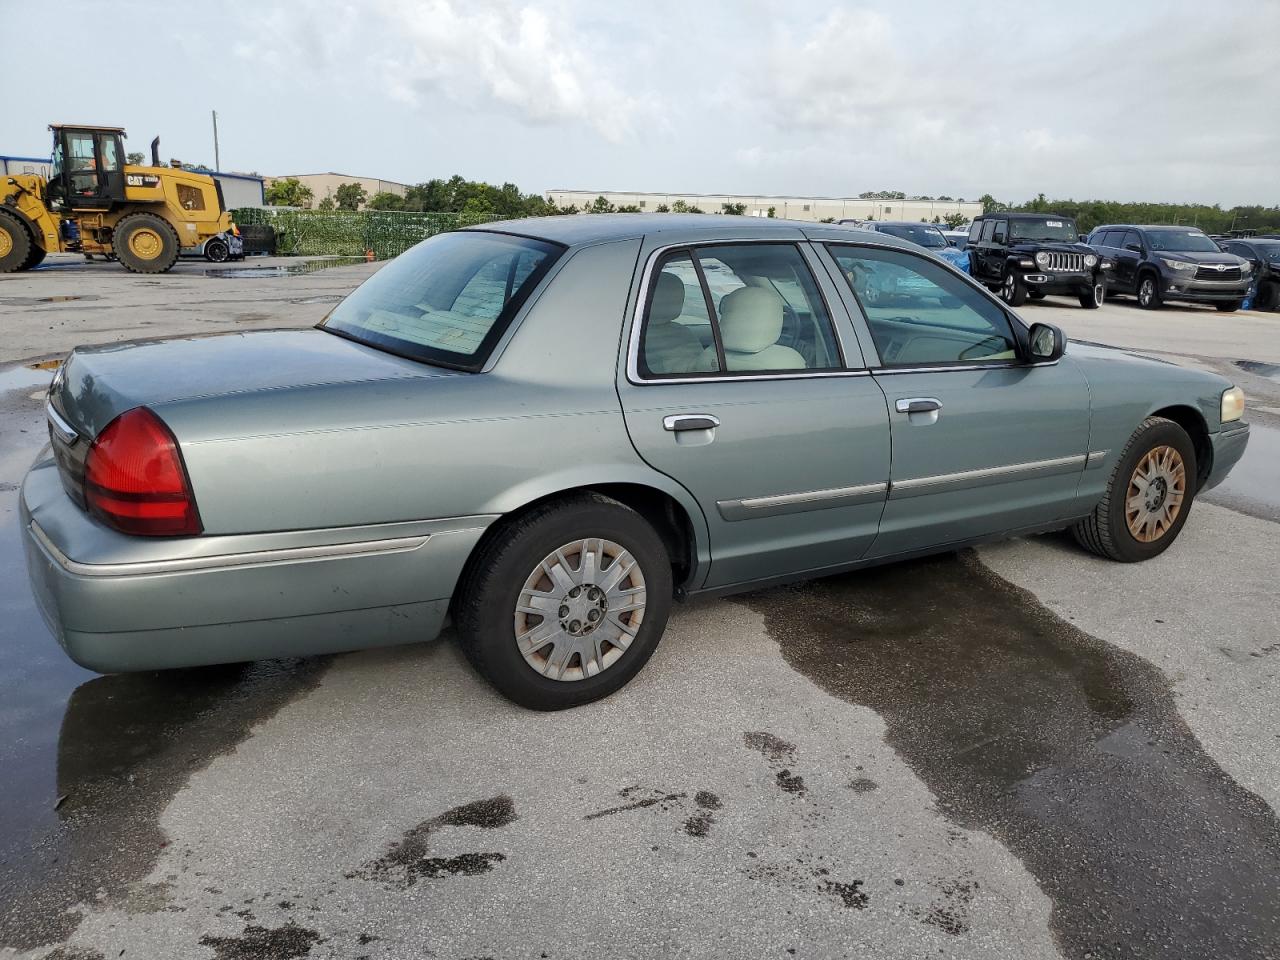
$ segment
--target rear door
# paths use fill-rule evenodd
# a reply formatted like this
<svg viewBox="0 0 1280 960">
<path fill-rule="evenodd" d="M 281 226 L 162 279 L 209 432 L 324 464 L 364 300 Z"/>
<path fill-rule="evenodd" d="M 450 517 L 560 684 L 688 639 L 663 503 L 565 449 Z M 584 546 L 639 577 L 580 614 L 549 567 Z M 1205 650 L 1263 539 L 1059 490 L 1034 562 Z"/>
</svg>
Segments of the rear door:
<svg viewBox="0 0 1280 960">
<path fill-rule="evenodd" d="M 868 359 L 889 403 L 892 444 L 890 490 L 878 536 L 867 557 L 886 557 L 1069 518 L 1088 453 L 1090 399 L 1085 379 L 1071 360 L 1034 366 L 1019 359 L 1026 331 L 992 298 L 931 260 L 906 250 L 829 243 L 826 249 L 844 276 L 873 266 L 879 271 L 898 271 L 913 278 L 899 287 L 910 295 L 868 304 L 854 287 L 878 361 Z"/>
<path fill-rule="evenodd" d="M 1143 255 L 1139 250 L 1143 249 L 1142 238 L 1136 230 L 1122 230 L 1109 234 L 1114 240 L 1114 247 L 1118 288 L 1126 292 L 1136 292 L 1138 268 L 1143 259 Z M 1137 246 L 1138 250 L 1132 249 Z"/>
<path fill-rule="evenodd" d="M 638 452 L 649 464 L 681 483 L 700 504 L 708 525 L 712 560 L 704 586 L 710 588 L 835 567 L 860 559 L 874 539 L 886 496 L 889 466 L 889 424 L 884 395 L 867 371 L 832 279 L 821 270 L 808 243 L 739 241 L 665 247 L 650 241 L 644 253 L 645 268 L 628 338 L 625 369 L 620 371 L 619 392 L 629 433 Z"/>
</svg>

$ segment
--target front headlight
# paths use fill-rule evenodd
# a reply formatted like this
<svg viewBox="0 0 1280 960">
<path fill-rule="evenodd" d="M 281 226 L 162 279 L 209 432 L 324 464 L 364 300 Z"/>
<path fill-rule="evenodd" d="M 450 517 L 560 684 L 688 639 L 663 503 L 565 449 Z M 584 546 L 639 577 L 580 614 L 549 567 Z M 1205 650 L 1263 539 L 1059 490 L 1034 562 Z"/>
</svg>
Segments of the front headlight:
<svg viewBox="0 0 1280 960">
<path fill-rule="evenodd" d="M 1107 270 L 1114 269 L 1114 262 L 1110 260 L 1102 260 L 1101 266 L 1103 270 Z"/>
<path fill-rule="evenodd" d="M 1233 386 L 1222 393 L 1221 400 L 1221 422 L 1226 423 L 1238 420 L 1243 416 L 1245 405 L 1245 398 L 1243 390 L 1239 387 Z"/>
<path fill-rule="evenodd" d="M 1161 261 L 1167 266 L 1176 271 L 1195 271 L 1196 265 L 1189 262 L 1170 259 L 1161 257 Z"/>
<path fill-rule="evenodd" d="M 1244 261 L 1240 266 L 1241 274 L 1244 275 L 1250 273 L 1252 269 L 1252 265 L 1249 261 Z"/>
<path fill-rule="evenodd" d="M 1086 267 L 1091 269 L 1097 265 L 1098 261 L 1097 256 L 1092 254 L 1086 254 L 1083 259 L 1083 262 Z"/>
<path fill-rule="evenodd" d="M 1047 267 L 1050 261 L 1050 255 L 1046 252 L 1040 252 L 1035 255 L 1035 263 L 1042 268 Z"/>
</svg>

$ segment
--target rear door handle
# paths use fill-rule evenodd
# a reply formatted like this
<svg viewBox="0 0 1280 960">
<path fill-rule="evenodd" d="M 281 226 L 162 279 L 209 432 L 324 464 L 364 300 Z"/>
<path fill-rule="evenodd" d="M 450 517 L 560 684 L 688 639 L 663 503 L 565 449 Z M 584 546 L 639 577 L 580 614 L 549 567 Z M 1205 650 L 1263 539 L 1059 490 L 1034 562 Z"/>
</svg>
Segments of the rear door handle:
<svg viewBox="0 0 1280 960">
<path fill-rule="evenodd" d="M 694 415 L 672 415 L 664 417 L 663 424 L 664 430 L 674 432 L 714 429 L 720 425 L 719 419 L 713 415 L 698 414 Z"/>
<path fill-rule="evenodd" d="M 942 405 L 938 398 L 918 397 L 916 398 L 903 398 L 896 401 L 896 412 L 909 414 L 941 411 Z"/>
</svg>

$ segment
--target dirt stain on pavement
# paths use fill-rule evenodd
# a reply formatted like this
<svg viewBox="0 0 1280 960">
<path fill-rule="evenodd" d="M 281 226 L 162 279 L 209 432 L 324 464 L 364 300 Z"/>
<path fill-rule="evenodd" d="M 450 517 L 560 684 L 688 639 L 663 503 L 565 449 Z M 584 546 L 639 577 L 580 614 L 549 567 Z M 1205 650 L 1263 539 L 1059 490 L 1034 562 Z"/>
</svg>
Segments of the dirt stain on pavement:
<svg viewBox="0 0 1280 960">
<path fill-rule="evenodd" d="M 246 926 L 242 934 L 232 937 L 202 936 L 199 943 L 213 950 L 215 960 L 291 960 L 309 955 L 312 947 L 323 939 L 315 931 L 290 922 L 272 929 L 256 925 Z"/>
<path fill-rule="evenodd" d="M 1280 957 L 1280 822 L 1265 803 L 1230 779 L 1204 751 L 1179 716 L 1163 673 L 1142 659 L 1103 643 L 1054 616 L 1029 593 L 1005 583 L 965 552 L 754 594 L 746 600 L 764 619 L 788 663 L 828 693 L 875 710 L 887 724 L 886 740 L 929 786 L 943 813 L 960 826 L 989 831 L 1025 863 L 1053 903 L 1053 929 L 1067 956 L 1101 958 L 1230 957 L 1235 960 Z M 968 928 L 966 904 L 974 892 L 959 881 L 916 919 L 958 936 Z"/>
<path fill-rule="evenodd" d="M 432 835 L 444 827 L 474 827 L 490 830 L 502 828 L 518 819 L 512 799 L 504 794 L 455 807 L 419 824 L 405 833 L 401 839 L 390 846 L 384 855 L 365 864 L 359 869 L 347 874 L 347 879 L 358 878 L 388 882 L 407 888 L 424 879 L 434 879 L 454 875 L 473 876 L 489 872 L 494 864 L 506 860 L 505 855 L 496 852 L 468 853 L 448 858 L 427 857 Z"/>
</svg>

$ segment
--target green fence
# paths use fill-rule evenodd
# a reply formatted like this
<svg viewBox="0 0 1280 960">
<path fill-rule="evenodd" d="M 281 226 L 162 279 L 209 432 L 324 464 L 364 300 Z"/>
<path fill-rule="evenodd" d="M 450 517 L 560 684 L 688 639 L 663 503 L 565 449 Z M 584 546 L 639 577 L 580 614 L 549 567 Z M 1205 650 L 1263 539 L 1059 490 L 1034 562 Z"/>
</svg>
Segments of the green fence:
<svg viewBox="0 0 1280 960">
<path fill-rule="evenodd" d="M 477 223 L 488 222 L 502 218 L 467 216 L 461 214 L 388 211 L 328 211 L 263 207 L 231 210 L 233 220 L 239 225 L 264 224 L 274 228 L 277 235 L 277 254 L 289 256 L 365 256 L 370 249 L 376 259 L 388 259 L 396 256 L 417 243 L 434 235 Z"/>
</svg>

